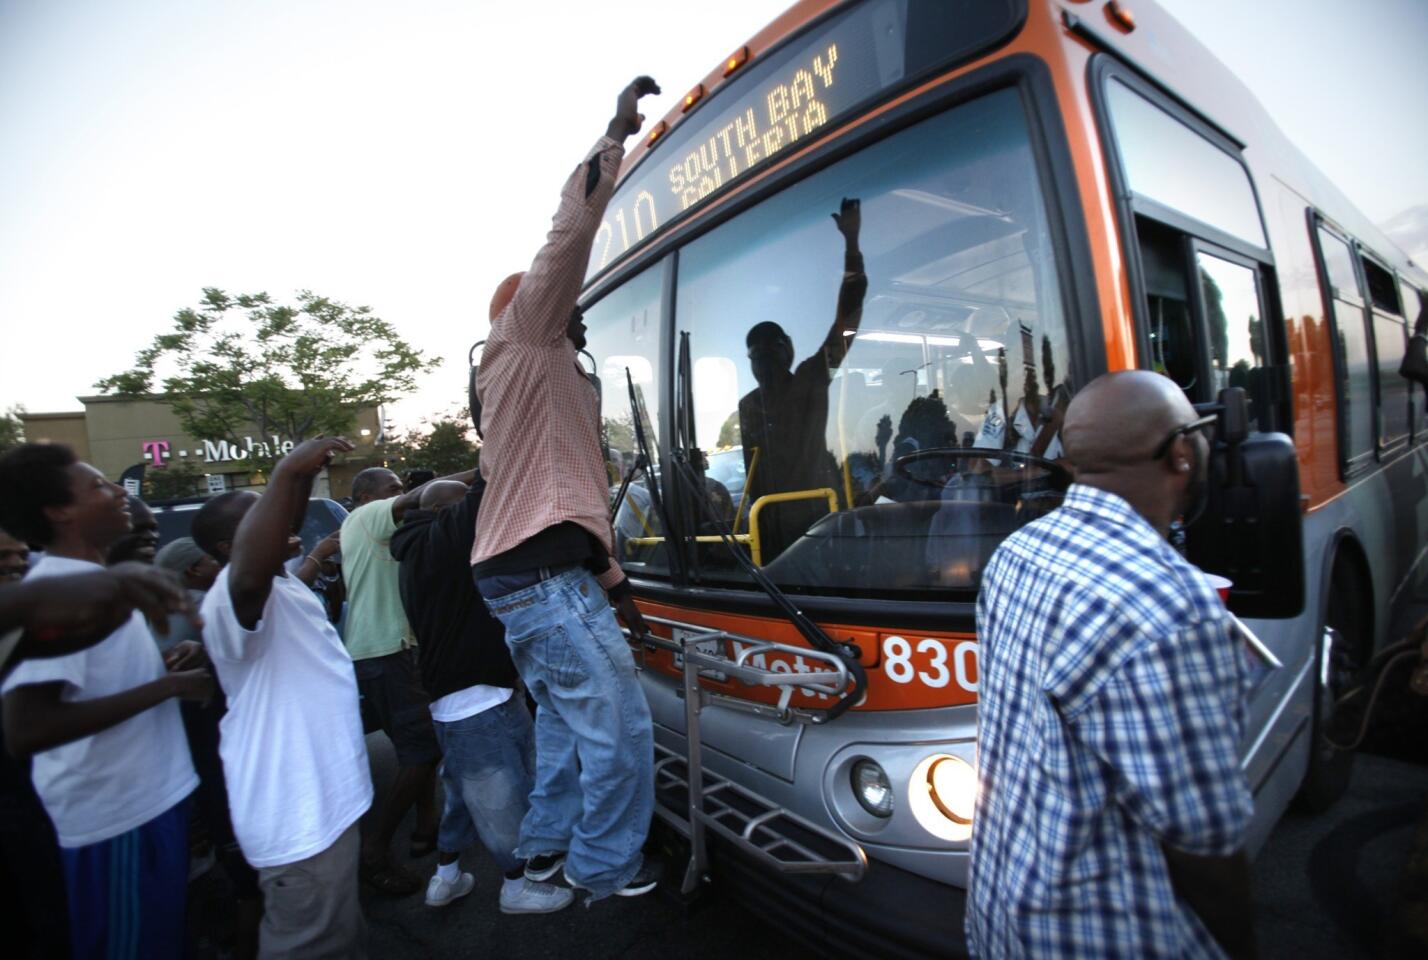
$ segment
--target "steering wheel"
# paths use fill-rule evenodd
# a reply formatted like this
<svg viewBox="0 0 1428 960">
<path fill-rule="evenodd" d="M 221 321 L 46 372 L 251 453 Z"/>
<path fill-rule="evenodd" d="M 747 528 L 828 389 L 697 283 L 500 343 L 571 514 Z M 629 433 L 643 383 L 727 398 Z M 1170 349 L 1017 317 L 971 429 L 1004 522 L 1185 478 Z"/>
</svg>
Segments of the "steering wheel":
<svg viewBox="0 0 1428 960">
<path fill-rule="evenodd" d="M 946 478 L 936 481 L 913 475 L 908 468 L 919 461 L 936 459 L 957 460 L 1000 461 L 1000 466 L 1013 465 L 1041 468 L 1050 482 L 1050 489 L 1064 491 L 1072 481 L 1071 473 L 1057 462 L 1026 453 L 1010 450 L 959 447 L 955 448 L 930 448 L 916 451 L 896 458 L 893 464 L 894 475 L 909 482 L 940 489 L 945 486 Z M 948 476 L 963 472 L 954 468 Z"/>
</svg>

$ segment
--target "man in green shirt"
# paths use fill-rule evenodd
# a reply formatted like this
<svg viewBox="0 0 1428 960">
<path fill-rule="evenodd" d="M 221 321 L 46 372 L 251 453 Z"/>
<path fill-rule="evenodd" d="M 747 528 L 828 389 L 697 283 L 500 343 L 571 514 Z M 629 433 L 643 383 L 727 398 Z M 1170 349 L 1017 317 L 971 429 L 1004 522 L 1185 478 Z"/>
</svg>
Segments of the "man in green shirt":
<svg viewBox="0 0 1428 960">
<path fill-rule="evenodd" d="M 353 660 L 364 707 L 393 742 L 399 768 L 397 777 L 378 810 L 376 825 L 364 846 L 362 878 L 381 892 L 399 896 L 417 891 L 422 879 L 392 863 L 390 850 L 397 828 L 410 807 L 417 806 L 410 855 L 417 858 L 435 849 L 438 818 L 434 790 L 440 753 L 429 713 L 428 699 L 420 683 L 413 636 L 401 603 L 398 580 L 399 565 L 390 553 L 390 541 L 407 509 L 418 506 L 420 489 L 404 493 L 398 475 L 384 468 L 368 468 L 353 478 L 352 496 L 357 505 L 344 522 L 340 534 L 342 565 L 348 600 L 344 641 Z M 473 471 L 447 478 L 469 483 L 475 477 Z"/>
</svg>

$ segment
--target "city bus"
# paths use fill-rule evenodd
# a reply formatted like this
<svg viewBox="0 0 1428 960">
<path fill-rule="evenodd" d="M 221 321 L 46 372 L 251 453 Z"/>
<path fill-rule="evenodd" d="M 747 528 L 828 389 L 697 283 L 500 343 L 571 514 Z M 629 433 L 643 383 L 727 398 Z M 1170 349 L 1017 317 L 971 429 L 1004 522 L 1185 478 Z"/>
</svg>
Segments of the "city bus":
<svg viewBox="0 0 1428 960">
<path fill-rule="evenodd" d="M 1103 371 L 1145 367 L 1174 378 L 1200 408 L 1221 413 L 1209 510 L 1177 535 L 1191 560 L 1230 581 L 1228 597 L 1254 669 L 1242 766 L 1255 795 L 1252 852 L 1293 799 L 1324 807 L 1344 789 L 1353 754 L 1335 747 L 1356 686 L 1423 586 L 1425 423 L 1423 391 L 1398 373 L 1428 278 L 1299 153 L 1244 85 L 1150 0 L 800 0 L 702 78 L 629 152 L 593 247 L 581 300 L 602 411 L 619 554 L 657 638 L 635 647 L 656 728 L 659 823 L 692 849 L 686 892 L 712 877 L 816 950 L 916 956 L 953 950 L 960 942 L 975 780 L 978 678 L 975 603 L 982 568 L 1005 536 L 1056 506 L 1070 481 L 1057 430 L 1074 392 Z"/>
</svg>

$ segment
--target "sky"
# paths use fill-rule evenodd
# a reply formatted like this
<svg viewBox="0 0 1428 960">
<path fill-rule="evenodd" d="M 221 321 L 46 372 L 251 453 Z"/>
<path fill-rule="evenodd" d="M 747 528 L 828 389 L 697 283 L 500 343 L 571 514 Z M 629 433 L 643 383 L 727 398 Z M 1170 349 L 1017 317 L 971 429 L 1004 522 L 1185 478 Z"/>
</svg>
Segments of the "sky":
<svg viewBox="0 0 1428 960">
<path fill-rule="evenodd" d="M 500 278 L 526 265 L 543 238 L 563 178 L 605 128 L 618 90 L 638 72 L 656 76 L 664 93 L 641 104 L 648 117 L 660 117 L 686 89 L 783 9 L 784 0 L 726 0 L 716 5 L 647 0 L 493 2 L 489 0 L 203 0 L 0 0 L 0 409 L 77 410 L 97 379 L 119 370 L 207 286 L 287 297 L 300 288 L 373 309 L 416 346 L 447 362 L 388 413 L 403 428 L 464 403 L 466 349 L 484 334 L 487 301 Z M 1420 0 L 1255 0 L 1161 0 L 1251 86 L 1293 139 L 1376 222 L 1427 202 L 1428 4 Z"/>
</svg>

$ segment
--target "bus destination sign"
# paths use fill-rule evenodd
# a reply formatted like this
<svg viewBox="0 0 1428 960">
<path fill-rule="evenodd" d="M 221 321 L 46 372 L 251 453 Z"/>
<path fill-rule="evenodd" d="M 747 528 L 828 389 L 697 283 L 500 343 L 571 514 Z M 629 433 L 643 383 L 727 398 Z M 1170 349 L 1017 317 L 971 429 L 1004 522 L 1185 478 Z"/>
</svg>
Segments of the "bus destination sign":
<svg viewBox="0 0 1428 960">
<path fill-rule="evenodd" d="M 1012 19 L 1009 6 L 994 1 L 873 0 L 858 6 L 749 67 L 657 143 L 613 195 L 593 245 L 586 279 L 601 273 L 668 224 L 837 119 L 931 65 L 959 55 L 1005 33 Z"/>
</svg>

